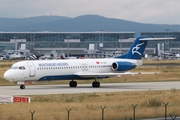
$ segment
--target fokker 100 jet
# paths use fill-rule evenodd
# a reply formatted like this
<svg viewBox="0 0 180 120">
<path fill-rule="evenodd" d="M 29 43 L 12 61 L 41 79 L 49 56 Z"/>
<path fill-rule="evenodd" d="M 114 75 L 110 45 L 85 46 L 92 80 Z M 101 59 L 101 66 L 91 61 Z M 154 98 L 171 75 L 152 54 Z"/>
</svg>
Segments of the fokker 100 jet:
<svg viewBox="0 0 180 120">
<path fill-rule="evenodd" d="M 129 51 L 125 54 L 114 58 L 96 59 L 78 59 L 56 60 L 43 60 L 25 61 L 21 61 L 13 64 L 10 69 L 7 70 L 4 74 L 4 78 L 9 81 L 19 83 L 24 83 L 20 85 L 20 89 L 25 89 L 25 85 L 24 84 L 25 82 L 34 81 L 42 81 L 63 80 L 71 80 L 68 85 L 71 87 L 76 87 L 78 83 L 74 80 L 88 80 L 93 79 L 95 80 L 92 84 L 92 87 L 100 87 L 100 83 L 97 80 L 100 79 L 124 75 L 132 75 L 137 74 L 139 73 L 135 73 L 127 72 L 143 64 L 142 57 L 148 41 L 153 40 L 162 40 L 169 39 L 167 40 L 173 39 L 175 38 L 150 38 L 141 36 L 141 37 L 136 38 L 136 39 L 133 44 Z"/>
</svg>

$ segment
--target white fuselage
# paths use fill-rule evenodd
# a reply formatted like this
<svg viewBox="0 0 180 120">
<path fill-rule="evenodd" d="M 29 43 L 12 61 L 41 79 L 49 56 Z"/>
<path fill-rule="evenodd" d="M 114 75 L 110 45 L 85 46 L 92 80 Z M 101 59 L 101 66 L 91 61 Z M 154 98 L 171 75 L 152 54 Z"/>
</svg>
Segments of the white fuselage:
<svg viewBox="0 0 180 120">
<path fill-rule="evenodd" d="M 137 66 L 142 65 L 142 60 L 122 59 L 116 59 L 110 58 L 112 59 L 83 59 L 63 60 L 45 60 L 27 61 L 23 61 L 13 64 L 11 68 L 5 72 L 4 77 L 6 79 L 13 82 L 35 81 L 42 80 L 61 80 L 84 79 L 91 79 L 95 77 L 83 77 L 78 75 L 78 73 L 94 73 L 98 74 L 103 73 L 111 73 L 126 72 L 124 71 L 116 71 L 112 69 L 112 63 L 115 62 L 121 62 L 121 61 L 125 62 L 129 62 L 134 64 Z M 106 77 L 106 75 L 101 76 L 104 77 Z"/>
</svg>

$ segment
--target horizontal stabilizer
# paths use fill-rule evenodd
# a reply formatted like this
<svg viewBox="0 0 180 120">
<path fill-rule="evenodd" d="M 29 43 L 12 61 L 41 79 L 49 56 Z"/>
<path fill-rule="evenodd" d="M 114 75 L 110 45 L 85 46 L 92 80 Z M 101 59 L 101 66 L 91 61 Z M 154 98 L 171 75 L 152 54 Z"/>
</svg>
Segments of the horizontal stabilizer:
<svg viewBox="0 0 180 120">
<path fill-rule="evenodd" d="M 157 40 L 173 40 L 177 38 L 142 38 L 138 40 L 142 41 L 146 41 Z"/>
</svg>

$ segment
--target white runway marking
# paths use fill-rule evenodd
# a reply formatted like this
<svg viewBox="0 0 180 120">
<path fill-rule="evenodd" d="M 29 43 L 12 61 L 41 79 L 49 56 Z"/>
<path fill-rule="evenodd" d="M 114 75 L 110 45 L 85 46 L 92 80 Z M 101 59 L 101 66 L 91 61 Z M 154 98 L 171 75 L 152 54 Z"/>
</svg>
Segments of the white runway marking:
<svg viewBox="0 0 180 120">
<path fill-rule="evenodd" d="M 63 94 L 80 93 L 84 93 L 103 92 L 115 92 L 134 91 L 139 91 L 158 90 L 167 90 L 176 89 L 180 89 L 180 82 L 176 81 L 178 82 L 147 82 L 129 83 L 110 83 L 104 84 L 106 83 L 101 83 L 101 87 L 99 88 L 92 88 L 91 84 L 77 84 L 79 85 L 75 88 L 70 88 L 68 84 L 64 85 L 26 85 L 26 89 L 20 89 L 19 86 L 0 86 L 0 95 L 34 95 L 53 94 Z"/>
</svg>

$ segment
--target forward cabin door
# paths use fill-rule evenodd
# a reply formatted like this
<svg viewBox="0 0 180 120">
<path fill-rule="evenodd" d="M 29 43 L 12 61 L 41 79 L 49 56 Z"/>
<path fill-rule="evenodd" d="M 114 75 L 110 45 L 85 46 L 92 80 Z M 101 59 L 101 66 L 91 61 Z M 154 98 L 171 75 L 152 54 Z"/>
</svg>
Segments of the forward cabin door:
<svg viewBox="0 0 180 120">
<path fill-rule="evenodd" d="M 27 63 L 29 67 L 29 77 L 35 77 L 35 75 L 36 73 L 34 64 L 31 62 L 27 62 Z"/>
</svg>

